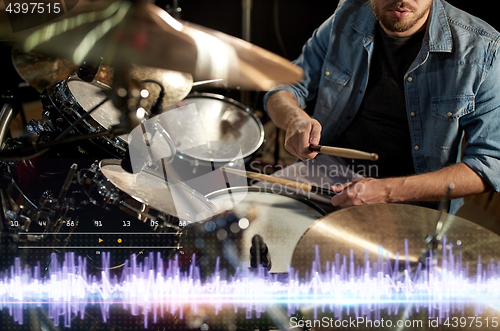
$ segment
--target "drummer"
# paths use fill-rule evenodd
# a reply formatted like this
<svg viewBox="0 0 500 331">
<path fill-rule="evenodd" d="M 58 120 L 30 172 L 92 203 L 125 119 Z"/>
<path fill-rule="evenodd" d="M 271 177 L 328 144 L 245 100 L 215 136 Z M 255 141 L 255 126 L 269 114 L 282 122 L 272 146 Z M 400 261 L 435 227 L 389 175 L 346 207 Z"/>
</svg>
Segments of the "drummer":
<svg viewBox="0 0 500 331">
<path fill-rule="evenodd" d="M 395 0 L 341 0 L 334 14 L 317 29 L 303 47 L 303 51 L 295 63 L 304 69 L 304 79 L 296 85 L 279 85 L 266 94 L 264 103 L 273 122 L 286 131 L 285 148 L 303 161 L 281 170 L 275 175 L 330 187 L 338 194 L 331 199 L 331 205 L 343 207 L 373 203 L 410 202 L 435 207 L 444 194 L 449 183 L 453 182 L 451 214 L 460 207 L 464 196 L 500 189 L 500 63 L 499 54 L 500 34 L 485 22 L 452 6 L 443 0 L 408 0 L 399 2 Z M 379 160 L 371 162 L 338 158 L 309 151 L 310 144 L 328 145 L 379 153 Z M 312 118 L 305 107 L 307 102 L 318 97 Z M 461 152 L 462 137 L 465 144 Z"/>
</svg>

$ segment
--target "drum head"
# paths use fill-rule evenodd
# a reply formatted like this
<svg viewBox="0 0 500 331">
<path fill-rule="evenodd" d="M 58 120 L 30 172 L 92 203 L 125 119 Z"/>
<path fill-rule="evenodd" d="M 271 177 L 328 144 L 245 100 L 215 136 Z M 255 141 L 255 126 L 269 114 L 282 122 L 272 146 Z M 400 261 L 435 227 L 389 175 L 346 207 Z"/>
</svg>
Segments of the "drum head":
<svg viewBox="0 0 500 331">
<path fill-rule="evenodd" d="M 211 216 L 214 208 L 213 204 L 199 193 L 190 188 L 184 184 L 179 184 L 174 192 L 166 183 L 161 186 L 163 179 L 157 176 L 143 171 L 139 174 L 132 174 L 124 170 L 121 165 L 121 160 L 107 159 L 100 162 L 100 169 L 103 175 L 114 185 L 138 201 L 165 213 L 190 222 L 199 221 Z"/>
<path fill-rule="evenodd" d="M 241 150 L 242 157 L 245 158 L 251 155 L 258 150 L 263 143 L 264 137 L 264 131 L 260 120 L 241 104 L 231 99 L 228 99 L 222 96 L 213 94 L 193 94 L 184 99 L 185 104 L 195 104 L 198 112 L 203 129 L 204 137 L 207 142 L 233 142 L 238 144 Z M 183 146 L 194 146 L 193 141 L 197 141 L 195 135 L 195 123 L 191 117 L 185 116 L 176 119 L 165 124 L 168 131 L 178 148 L 183 154 L 198 160 L 207 161 L 222 162 L 226 163 L 232 161 L 237 154 L 231 144 L 218 144 L 213 149 L 206 145 L 203 145 L 183 150 Z M 221 148 L 221 146 L 226 146 L 226 148 Z"/>
<path fill-rule="evenodd" d="M 80 106 L 87 112 L 104 100 L 106 96 L 104 92 L 111 89 L 111 88 L 104 84 L 97 82 L 90 83 L 75 79 L 68 79 L 68 87 L 71 93 Z M 114 106 L 111 100 L 109 100 L 99 107 L 99 108 L 92 112 L 91 117 L 100 125 L 106 129 L 112 128 L 111 126 L 119 124 L 121 112 Z M 117 137 L 125 141 L 128 141 L 128 135 L 122 135 Z"/>
<path fill-rule="evenodd" d="M 221 210 L 231 209 L 240 217 L 245 217 L 250 211 L 255 212 L 255 219 L 250 221 L 250 225 L 243 233 L 240 246 L 240 255 L 241 261 L 250 263 L 250 253 L 251 241 L 254 235 L 259 234 L 268 247 L 272 264 L 270 272 L 288 272 L 288 267 L 291 263 L 293 249 L 301 237 L 313 223 L 325 214 L 321 209 L 308 201 L 298 196 L 278 194 L 264 188 L 245 187 L 217 191 L 206 196 Z M 240 202 L 235 205 L 233 209 L 231 200 Z"/>
</svg>

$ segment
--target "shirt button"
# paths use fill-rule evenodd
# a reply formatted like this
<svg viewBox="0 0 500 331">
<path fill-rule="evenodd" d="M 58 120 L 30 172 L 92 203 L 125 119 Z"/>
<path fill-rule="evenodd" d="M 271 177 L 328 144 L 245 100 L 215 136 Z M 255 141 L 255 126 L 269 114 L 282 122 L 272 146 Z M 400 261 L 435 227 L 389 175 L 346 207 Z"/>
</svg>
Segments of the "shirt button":
<svg viewBox="0 0 500 331">
<path fill-rule="evenodd" d="M 414 116 L 415 118 L 416 114 L 415 112 L 411 112 L 410 114 L 413 118 Z"/>
<path fill-rule="evenodd" d="M 417 145 L 413 148 L 417 151 L 419 150 L 419 146 Z"/>
<path fill-rule="evenodd" d="M 412 77 L 408 77 L 407 80 L 408 82 L 412 82 L 413 78 Z"/>
<path fill-rule="evenodd" d="M 448 112 L 447 115 L 449 117 L 450 117 L 454 114 L 452 112 Z"/>
<path fill-rule="evenodd" d="M 326 76 L 329 76 L 330 74 L 329 70 L 328 72 L 327 70 L 325 73 Z"/>
</svg>

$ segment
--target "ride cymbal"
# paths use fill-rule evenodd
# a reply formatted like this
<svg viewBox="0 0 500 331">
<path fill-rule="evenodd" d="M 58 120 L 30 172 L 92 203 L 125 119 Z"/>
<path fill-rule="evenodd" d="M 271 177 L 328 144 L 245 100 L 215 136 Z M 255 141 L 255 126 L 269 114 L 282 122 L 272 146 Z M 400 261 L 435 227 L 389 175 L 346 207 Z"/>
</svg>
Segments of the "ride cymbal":
<svg viewBox="0 0 500 331">
<path fill-rule="evenodd" d="M 394 262 L 399 252 L 399 259 L 404 265 L 405 255 L 405 239 L 408 244 L 408 260 L 413 266 L 417 265 L 428 250 L 426 239 L 435 232 L 436 225 L 440 212 L 436 210 L 417 206 L 398 204 L 377 204 L 352 207 L 340 210 L 329 214 L 315 222 L 304 234 L 296 246 L 293 255 L 291 266 L 299 271 L 299 275 L 304 276 L 307 270 L 311 270 L 317 245 L 322 268 L 324 272 L 327 261 L 335 261 L 335 255 L 346 256 L 349 260 L 352 249 L 355 265 L 364 266 L 365 250 L 371 262 L 377 262 L 380 252 Z M 479 254 L 482 261 L 500 260 L 500 236 L 484 228 L 465 219 L 452 215 L 448 215 L 441 234 L 446 236 L 447 246 L 452 245 L 454 256 L 460 255 L 464 264 L 469 261 L 469 271 L 472 276 L 476 270 Z M 442 258 L 442 247 L 434 252 L 436 257 Z"/>
</svg>

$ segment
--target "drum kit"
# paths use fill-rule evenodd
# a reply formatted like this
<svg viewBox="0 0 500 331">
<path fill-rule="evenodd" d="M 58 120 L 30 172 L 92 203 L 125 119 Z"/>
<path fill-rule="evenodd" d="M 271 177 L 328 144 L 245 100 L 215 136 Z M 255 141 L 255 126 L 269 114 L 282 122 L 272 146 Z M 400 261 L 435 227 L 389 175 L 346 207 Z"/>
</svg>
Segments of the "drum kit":
<svg viewBox="0 0 500 331">
<path fill-rule="evenodd" d="M 436 221 L 443 212 L 408 205 L 382 205 L 354 207 L 327 214 L 319 207 L 304 197 L 249 187 L 213 187 L 211 191 L 201 192 L 185 184 L 180 185 L 186 202 L 194 213 L 180 216 L 169 185 L 158 187 L 152 185 L 165 179 L 153 169 L 133 174 L 125 163 L 129 156 L 128 133 L 142 122 L 135 116 L 140 108 L 145 111 L 144 120 L 174 109 L 179 102 L 196 105 L 206 139 L 210 141 L 232 141 L 238 143 L 245 164 L 254 159 L 264 143 L 264 129 L 261 121 L 249 107 L 222 95 L 190 92 L 196 81 L 221 79 L 226 86 L 250 89 L 266 90 L 278 83 L 294 83 L 302 78 L 302 70 L 286 60 L 247 42 L 191 23 L 178 21 L 158 7 L 143 1 L 119 1 L 98 3 L 81 1 L 74 10 L 56 21 L 20 35 L 12 54 L 12 61 L 19 75 L 39 92 L 43 107 L 43 118 L 29 121 L 22 137 L 4 139 L 16 109 L 6 106 L 2 107 L 0 166 L 2 177 L 1 197 L 3 230 L 17 242 L 67 246 L 72 243 L 71 233 L 75 231 L 98 233 L 122 231 L 125 224 L 129 232 L 176 232 L 168 242 L 173 248 L 166 255 L 182 253 L 188 261 L 193 253 L 200 254 L 199 264 L 209 272 L 213 260 L 200 243 L 212 240 L 219 246 L 229 237 L 234 239 L 237 255 L 236 264 L 245 261 L 251 266 L 261 263 L 272 273 L 287 273 L 290 265 L 304 278 L 319 246 L 321 269 L 338 254 L 348 255 L 351 249 L 356 250 L 356 256 L 362 257 L 365 250 L 376 260 L 377 247 L 382 244 L 391 257 L 402 250 L 401 241 L 410 240 L 410 261 L 415 264 L 430 251 L 442 249 L 441 240 L 444 233 L 458 247 L 464 260 L 476 262 L 478 254 L 495 259 L 500 257 L 500 239 L 488 230 L 450 214 L 440 232 L 433 237 Z M 234 161 L 233 155 L 222 149 L 181 149 L 182 145 L 189 145 L 194 135 L 191 119 L 181 115 L 173 121 L 161 124 L 171 138 L 172 166 L 183 177 L 182 169 L 191 169 L 192 177 Z M 226 219 L 237 217 L 236 228 L 228 222 L 218 223 L 221 216 Z M 213 215 L 215 211 L 231 210 L 200 220 L 198 215 Z M 223 249 L 214 249 L 214 257 L 224 257 Z M 224 232 L 210 230 L 209 222 Z M 234 199 L 241 202 L 228 209 Z"/>
</svg>

